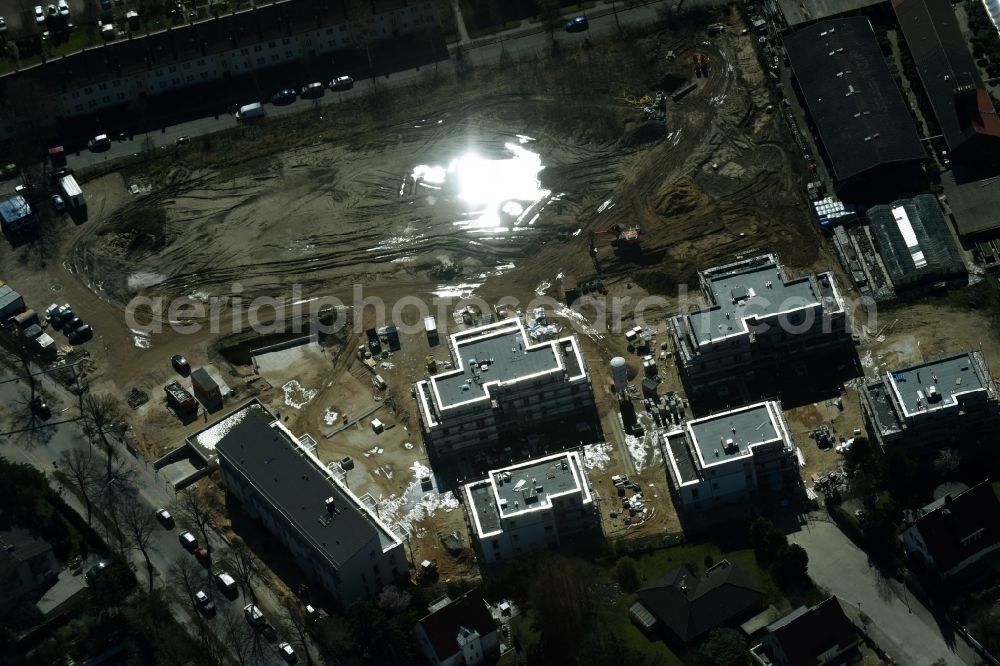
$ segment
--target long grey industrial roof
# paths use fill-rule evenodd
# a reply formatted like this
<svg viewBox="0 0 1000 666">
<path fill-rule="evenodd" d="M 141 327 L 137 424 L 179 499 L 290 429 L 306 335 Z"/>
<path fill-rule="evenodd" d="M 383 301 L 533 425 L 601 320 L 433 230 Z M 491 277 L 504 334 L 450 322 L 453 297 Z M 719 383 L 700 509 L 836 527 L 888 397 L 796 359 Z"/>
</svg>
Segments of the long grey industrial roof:
<svg viewBox="0 0 1000 666">
<path fill-rule="evenodd" d="M 456 360 L 461 366 L 461 372 L 450 373 L 432 378 L 444 407 L 485 396 L 486 391 L 484 384 L 509 381 L 538 373 L 555 370 L 560 365 L 551 343 L 529 349 L 520 328 L 515 327 L 506 332 L 494 334 L 476 340 L 459 342 L 458 351 L 461 358 Z"/>
<path fill-rule="evenodd" d="M 884 0 L 810 0 L 806 2 L 799 0 L 776 0 L 786 23 L 790 26 L 793 26 L 845 13 L 884 2 Z"/>
<path fill-rule="evenodd" d="M 979 234 L 1000 229 L 1000 175 L 971 181 L 965 181 L 956 177 L 956 169 L 942 173 L 941 182 L 953 215 L 958 233 L 963 236 Z"/>
<path fill-rule="evenodd" d="M 926 410 L 942 407 L 955 407 L 957 402 L 954 394 L 986 389 L 986 379 L 981 374 L 982 370 L 974 361 L 972 353 L 966 352 L 960 354 L 930 361 L 904 369 L 890 372 L 890 381 L 906 411 L 911 414 Z M 931 386 L 937 397 L 931 397 Z"/>
<path fill-rule="evenodd" d="M 923 194 L 911 199 L 899 200 L 887 205 L 877 205 L 869 209 L 868 214 L 881 256 L 896 290 L 941 282 L 965 275 L 967 271 L 945 217 L 936 198 L 929 194 Z"/>
<path fill-rule="evenodd" d="M 911 115 L 896 84 L 889 71 L 868 19 L 863 16 L 822 21 L 785 36 L 784 43 L 796 81 L 820 136 L 837 181 L 842 182 L 882 165 L 923 160 L 926 156 Z"/>
<path fill-rule="evenodd" d="M 690 321 L 697 340 L 701 344 L 746 330 L 741 320 L 746 317 L 764 317 L 788 310 L 800 308 L 820 303 L 809 278 L 802 278 L 785 282 L 776 264 L 766 264 L 739 272 L 727 273 L 711 279 L 711 289 L 716 306 L 690 314 Z"/>
<path fill-rule="evenodd" d="M 384 546 L 392 540 L 330 478 L 327 472 L 321 469 L 282 431 L 275 426 L 269 426 L 258 418 L 246 418 L 235 425 L 216 445 L 216 451 L 251 482 L 270 504 L 284 515 L 292 528 L 314 544 L 318 551 L 339 567 L 375 539 Z M 325 502 L 331 496 L 334 500 L 335 511 L 329 515 Z"/>
<path fill-rule="evenodd" d="M 996 136 L 1000 130 L 995 111 L 983 86 L 979 72 L 950 2 L 946 0 L 893 0 L 892 5 L 914 63 L 949 150 L 955 150 L 978 133 Z M 957 103 L 956 88 L 970 86 L 979 91 L 971 96 L 967 107 Z"/>
<path fill-rule="evenodd" d="M 778 429 L 765 402 L 749 406 L 696 420 L 689 423 L 690 432 L 705 464 L 709 465 L 726 459 L 748 455 L 750 445 L 779 439 Z M 726 445 L 729 439 L 733 441 L 733 447 L 727 450 Z"/>
</svg>

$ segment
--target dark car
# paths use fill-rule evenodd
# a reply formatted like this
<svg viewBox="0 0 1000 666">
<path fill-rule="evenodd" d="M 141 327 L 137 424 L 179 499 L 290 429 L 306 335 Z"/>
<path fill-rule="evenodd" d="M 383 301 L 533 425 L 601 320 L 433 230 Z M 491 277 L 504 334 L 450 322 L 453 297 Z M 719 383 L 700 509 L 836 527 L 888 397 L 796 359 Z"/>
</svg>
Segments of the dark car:
<svg viewBox="0 0 1000 666">
<path fill-rule="evenodd" d="M 84 322 L 79 317 L 74 316 L 62 319 L 61 330 L 67 335 L 68 335 L 84 324 Z"/>
<path fill-rule="evenodd" d="M 156 517 L 157 519 L 165 529 L 172 529 L 175 525 L 174 519 L 166 508 L 161 508 L 156 511 Z"/>
<path fill-rule="evenodd" d="M 289 105 L 296 101 L 297 97 L 296 91 L 292 89 L 284 89 L 274 94 L 271 98 L 271 103 L 277 106 Z"/>
<path fill-rule="evenodd" d="M 43 398 L 39 397 L 36 397 L 30 401 L 30 407 L 32 412 L 40 419 L 45 420 L 51 417 L 51 410 Z"/>
<path fill-rule="evenodd" d="M 587 31 L 589 28 L 589 23 L 586 16 L 577 16 L 565 23 L 565 31 L 571 33 L 578 33 Z"/>
<path fill-rule="evenodd" d="M 88 341 L 93 338 L 93 331 L 89 324 L 83 324 L 67 335 L 68 342 L 73 345 L 77 345 Z"/>
<path fill-rule="evenodd" d="M 215 614 L 215 606 L 213 602 L 203 590 L 198 590 L 195 595 L 196 604 L 199 610 L 204 614 L 208 616 Z"/>
<path fill-rule="evenodd" d="M 325 86 L 320 82 L 314 82 L 303 87 L 299 96 L 304 99 L 317 99 L 323 97 L 325 92 Z"/>
<path fill-rule="evenodd" d="M 103 559 L 90 569 L 89 569 L 85 575 L 85 580 L 89 583 L 96 579 L 100 574 L 112 564 L 112 561 L 108 559 Z"/>
<path fill-rule="evenodd" d="M 204 547 L 199 547 L 193 551 L 196 558 L 202 565 L 206 567 L 210 566 L 211 562 L 211 557 L 209 551 Z"/>
<path fill-rule="evenodd" d="M 174 355 L 171 359 L 171 364 L 175 371 L 182 376 L 187 377 L 191 372 L 191 368 L 189 363 L 185 357 L 181 355 Z"/>
<path fill-rule="evenodd" d="M 344 91 L 352 89 L 354 84 L 352 77 L 344 75 L 346 76 L 339 76 L 330 81 L 330 87 L 332 91 Z"/>
<path fill-rule="evenodd" d="M 193 553 L 198 547 L 197 538 L 189 531 L 185 530 L 178 534 L 178 541 L 185 549 Z"/>
</svg>

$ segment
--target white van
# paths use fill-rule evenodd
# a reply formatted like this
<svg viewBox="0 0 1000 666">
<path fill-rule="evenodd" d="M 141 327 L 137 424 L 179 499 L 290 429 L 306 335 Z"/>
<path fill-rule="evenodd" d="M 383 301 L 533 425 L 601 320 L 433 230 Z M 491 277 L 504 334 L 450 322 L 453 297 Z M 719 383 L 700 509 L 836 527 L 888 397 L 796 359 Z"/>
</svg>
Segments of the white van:
<svg viewBox="0 0 1000 666">
<path fill-rule="evenodd" d="M 266 115 L 262 104 L 258 102 L 240 107 L 236 115 L 237 120 L 247 122 L 263 117 Z"/>
</svg>

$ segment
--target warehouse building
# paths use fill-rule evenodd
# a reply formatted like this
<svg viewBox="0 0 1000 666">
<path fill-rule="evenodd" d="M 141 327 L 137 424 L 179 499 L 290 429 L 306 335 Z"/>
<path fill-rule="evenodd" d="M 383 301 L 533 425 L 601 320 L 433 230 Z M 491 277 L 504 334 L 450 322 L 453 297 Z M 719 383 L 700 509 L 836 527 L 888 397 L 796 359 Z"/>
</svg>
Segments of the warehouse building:
<svg viewBox="0 0 1000 666">
<path fill-rule="evenodd" d="M 294 560 L 310 579 L 321 585 L 343 605 L 368 597 L 408 574 L 402 539 L 323 465 L 319 459 L 276 419 L 262 410 L 248 410 L 239 418 L 232 413 L 228 431 L 215 445 L 221 471 L 229 491 L 251 517 L 259 520 L 288 550 Z"/>
<path fill-rule="evenodd" d="M 997 443 L 996 432 L 1000 410 L 997 388 L 981 353 L 974 351 L 948 356 L 890 372 L 865 386 L 862 392 L 862 405 L 869 433 L 874 441 L 884 450 L 891 446 L 903 446 L 917 454 L 931 453 L 941 448 L 956 448 L 972 454 L 983 453 L 991 454 Z"/>
<path fill-rule="evenodd" d="M 663 439 L 672 490 L 681 507 L 689 511 L 698 511 L 747 501 L 761 491 L 777 491 L 798 483 L 798 470 L 794 443 L 778 402 L 765 401 L 690 421 L 681 429 L 666 434 Z"/>
<path fill-rule="evenodd" d="M 986 158 L 995 158 L 1000 146 L 1000 121 L 960 27 L 951 3 L 947 0 L 892 0 L 897 19 L 952 159 L 972 162 Z"/>
<path fill-rule="evenodd" d="M 937 199 L 933 195 L 923 194 L 911 199 L 899 200 L 887 205 L 878 205 L 869 209 L 867 213 L 879 253 L 897 295 L 918 293 L 933 286 L 962 286 L 968 283 L 968 273 Z"/>
<path fill-rule="evenodd" d="M 516 317 L 462 331 L 451 336 L 449 341 L 455 369 L 416 383 L 415 391 L 425 439 L 430 453 L 435 456 L 452 456 L 494 442 L 504 433 L 522 432 L 544 423 L 551 424 L 580 414 L 594 405 L 589 375 L 575 336 L 541 342 L 531 341 L 522 321 Z"/>
<path fill-rule="evenodd" d="M 467 484 L 463 489 L 470 529 L 480 561 L 490 564 L 515 557 L 536 548 L 557 545 L 566 538 L 579 535 L 601 535 L 601 523 L 596 500 L 578 452 L 572 451 L 527 461 L 510 467 L 490 471 L 486 479 Z"/>
<path fill-rule="evenodd" d="M 810 355 L 835 349 L 851 342 L 851 333 L 843 299 L 832 273 L 828 272 L 789 280 L 775 255 L 767 254 L 699 272 L 699 281 L 710 307 L 692 313 L 677 315 L 668 322 L 678 365 L 690 393 L 708 392 L 725 393 L 729 383 L 735 380 L 749 381 L 766 368 L 800 363 Z"/>
<path fill-rule="evenodd" d="M 924 180 L 921 164 L 927 157 L 910 112 L 887 66 L 869 21 L 864 16 L 821 21 L 785 36 L 783 41 L 799 95 L 807 111 L 841 198 L 865 198 L 887 192 L 893 193 L 907 189 Z"/>
</svg>

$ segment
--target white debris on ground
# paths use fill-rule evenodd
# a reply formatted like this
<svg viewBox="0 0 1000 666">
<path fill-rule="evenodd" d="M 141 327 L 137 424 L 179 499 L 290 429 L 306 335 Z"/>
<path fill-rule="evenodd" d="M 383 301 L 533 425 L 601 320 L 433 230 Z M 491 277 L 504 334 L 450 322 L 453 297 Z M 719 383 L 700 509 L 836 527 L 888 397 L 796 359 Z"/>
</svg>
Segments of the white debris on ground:
<svg viewBox="0 0 1000 666">
<path fill-rule="evenodd" d="M 575 328 L 589 336 L 593 339 L 602 339 L 604 338 L 582 314 L 571 309 L 564 305 L 558 308 L 555 312 L 555 316 L 560 316 L 570 320 Z"/>
<path fill-rule="evenodd" d="M 535 288 L 534 292 L 538 297 L 544 296 L 551 287 L 551 283 L 548 281 L 543 281 Z"/>
<path fill-rule="evenodd" d="M 295 409 L 301 409 L 308 404 L 319 392 L 315 389 L 308 389 L 304 387 L 296 380 L 292 380 L 282 385 L 282 389 L 285 395 L 285 404 Z"/>
<path fill-rule="evenodd" d="M 414 448 L 412 443 L 408 442 L 404 443 L 404 448 L 407 450 L 411 450 Z"/>
<path fill-rule="evenodd" d="M 363 454 L 365 457 L 369 457 L 373 455 L 378 455 L 384 452 L 384 449 L 377 446 L 375 446 L 370 449 L 364 452 Z"/>
<path fill-rule="evenodd" d="M 379 498 L 378 511 L 383 521 L 391 527 L 400 526 L 409 533 L 419 537 L 423 534 L 419 531 L 414 531 L 413 525 L 433 516 L 439 510 L 450 512 L 460 507 L 459 503 L 452 492 L 440 493 L 433 490 L 425 492 L 421 491 L 422 479 L 431 475 L 431 470 L 417 460 L 410 468 L 414 477 L 400 496 L 392 495 L 388 498 Z"/>
<path fill-rule="evenodd" d="M 860 360 L 862 367 L 866 368 L 870 368 L 875 366 L 875 362 L 872 350 L 869 349 L 865 351 Z"/>
<path fill-rule="evenodd" d="M 149 349 L 151 346 L 151 339 L 146 335 L 133 329 L 132 329 L 134 346 L 138 348 L 145 349 Z"/>
<path fill-rule="evenodd" d="M 636 436 L 627 434 L 625 437 L 625 444 L 634 465 L 636 473 L 640 473 L 645 466 L 647 461 L 648 451 L 648 443 L 645 436 L 641 438 Z"/>
<path fill-rule="evenodd" d="M 585 445 L 583 451 L 583 463 L 585 468 L 589 470 L 606 470 L 610 462 L 610 453 L 612 449 L 612 444 L 605 442 Z"/>
<path fill-rule="evenodd" d="M 327 408 L 324 412 L 322 416 L 323 422 L 327 425 L 332 425 L 338 418 L 339 414 L 331 409 L 332 408 Z"/>
<path fill-rule="evenodd" d="M 394 364 L 390 362 L 386 361 L 384 361 L 380 364 L 383 369 L 390 370 L 394 368 Z"/>
</svg>

